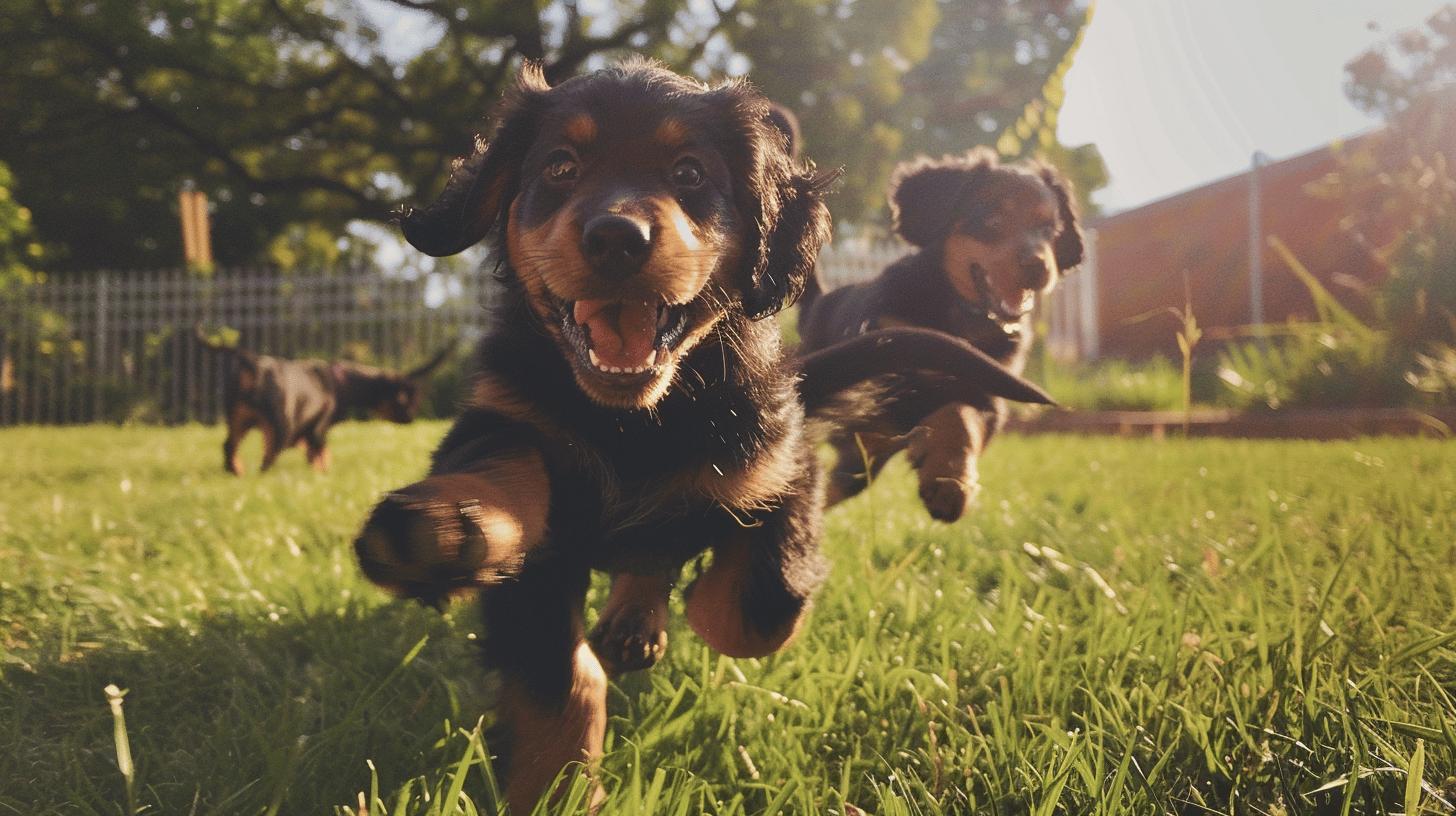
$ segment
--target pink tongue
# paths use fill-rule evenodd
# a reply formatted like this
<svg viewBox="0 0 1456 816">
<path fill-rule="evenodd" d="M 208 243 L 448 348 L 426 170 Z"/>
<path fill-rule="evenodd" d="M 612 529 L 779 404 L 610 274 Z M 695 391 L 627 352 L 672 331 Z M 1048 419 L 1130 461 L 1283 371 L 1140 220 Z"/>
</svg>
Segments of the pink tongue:
<svg viewBox="0 0 1456 816">
<path fill-rule="evenodd" d="M 625 302 L 598 300 L 582 300 L 575 303 L 573 317 L 576 322 L 589 329 L 591 346 L 602 366 L 631 369 L 650 365 L 654 359 L 657 315 L 657 304 L 646 302 Z"/>
</svg>

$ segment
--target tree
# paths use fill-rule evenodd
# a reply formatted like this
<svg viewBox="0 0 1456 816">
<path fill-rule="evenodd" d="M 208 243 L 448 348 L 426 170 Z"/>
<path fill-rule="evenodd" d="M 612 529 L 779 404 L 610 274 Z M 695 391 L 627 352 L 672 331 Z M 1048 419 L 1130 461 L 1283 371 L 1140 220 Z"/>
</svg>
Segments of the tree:
<svg viewBox="0 0 1456 816">
<path fill-rule="evenodd" d="M 452 157 L 469 151 L 471 132 L 522 58 L 545 60 L 551 77 L 569 76 L 600 53 L 651 46 L 668 57 L 690 58 L 701 33 L 672 0 L 611 3 L 605 14 L 587 15 L 572 1 L 541 6 L 531 0 L 340 0 L 145 0 L 136 3 L 0 0 L 0 158 L 11 162 L 40 234 L 65 249 L 60 263 L 72 268 L 166 265 L 180 258 L 175 195 L 184 184 L 194 183 L 213 200 L 214 252 L 222 264 L 266 258 L 270 245 L 306 256 L 325 256 L 351 220 L 385 220 L 394 204 L 417 190 L 431 191 L 442 184 Z M 427 16 L 443 35 L 438 43 L 405 59 L 392 59 L 370 10 L 384 3 Z"/>
<path fill-rule="evenodd" d="M 400 202 L 429 197 L 442 186 L 453 157 L 467 153 L 485 114 L 523 59 L 543 60 L 548 78 L 559 80 L 627 51 L 644 52 L 701 75 L 735 73 L 748 66 L 766 92 L 800 112 L 809 153 L 822 164 L 849 170 L 834 208 L 842 220 L 864 220 L 884 211 L 884 186 L 894 162 L 924 152 L 960 151 L 995 140 L 996 129 L 1014 120 L 1062 63 L 1086 15 L 1070 0 L 598 0 L 173 0 L 0 0 L 0 160 L 10 162 L 40 238 L 58 249 L 51 267 L 76 270 L 170 265 L 181 258 L 176 192 L 191 184 L 211 200 L 214 255 L 222 265 L 264 261 L 286 266 L 333 263 L 364 255 L 355 222 L 383 222 Z M 424 21 L 438 41 L 407 49 L 385 40 L 380 11 Z M 1095 154 L 1070 154 L 1046 143 L 1088 193 L 1102 168 Z"/>
<path fill-rule="evenodd" d="M 1091 12 L 1072 0 L 748 0 L 739 3 L 724 29 L 736 50 L 749 59 L 753 80 L 775 98 L 793 107 L 800 115 L 806 152 L 822 165 L 846 167 L 849 172 L 833 200 L 836 217 L 853 221 L 885 218 L 886 184 L 895 163 L 916 156 L 963 152 L 978 145 L 992 145 L 1034 105 L 1043 114 L 1032 127 L 1053 135 L 1060 102 L 1060 81 Z M 1094 148 L 1064 148 L 1052 138 L 1027 139 L 1008 152 L 1012 159 L 1038 152 L 1054 161 L 1072 177 L 1085 204 L 1091 192 L 1106 184 L 1106 170 Z"/>
<path fill-rule="evenodd" d="M 1456 169 L 1450 165 L 1456 160 L 1456 5 L 1447 4 L 1432 15 L 1421 28 L 1401 32 L 1350 61 L 1346 67 L 1346 94 L 1357 107 L 1386 119 L 1386 129 L 1354 155 L 1348 157 L 1335 187 L 1348 203 L 1365 234 L 1393 236 L 1389 242 L 1373 250 L 1386 263 L 1391 275 L 1380 293 L 1381 307 L 1396 339 L 1406 348 L 1418 348 L 1431 343 L 1456 344 Z"/>
</svg>

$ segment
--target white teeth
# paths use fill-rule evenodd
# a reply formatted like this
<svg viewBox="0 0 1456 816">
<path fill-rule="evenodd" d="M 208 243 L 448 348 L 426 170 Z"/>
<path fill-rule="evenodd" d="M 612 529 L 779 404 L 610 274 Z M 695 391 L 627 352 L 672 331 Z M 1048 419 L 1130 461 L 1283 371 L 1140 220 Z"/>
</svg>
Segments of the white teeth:
<svg viewBox="0 0 1456 816">
<path fill-rule="evenodd" d="M 602 363 L 593 349 L 588 348 L 588 357 L 591 364 L 601 372 L 613 374 L 637 374 L 644 373 L 652 369 L 654 365 L 663 361 L 662 352 L 659 352 L 658 358 L 655 362 L 636 367 L 626 367 L 608 366 Z"/>
</svg>

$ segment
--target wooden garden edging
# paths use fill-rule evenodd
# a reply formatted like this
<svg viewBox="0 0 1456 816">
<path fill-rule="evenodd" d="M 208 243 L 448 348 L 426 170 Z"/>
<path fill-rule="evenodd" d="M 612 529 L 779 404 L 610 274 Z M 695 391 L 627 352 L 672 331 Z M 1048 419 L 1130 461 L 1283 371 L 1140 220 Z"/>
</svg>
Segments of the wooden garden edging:
<svg viewBox="0 0 1456 816">
<path fill-rule="evenodd" d="M 1426 410 L 1396 409 L 1345 409 L 1256 412 L 1210 409 L 1195 410 L 1187 417 L 1189 436 L 1240 438 L 1344 439 L 1366 436 L 1424 436 L 1444 438 L 1456 435 L 1456 408 Z M 1008 426 L 1011 431 L 1025 434 L 1048 433 L 1163 437 L 1181 435 L 1186 415 L 1180 411 L 1078 411 L 1052 410 L 1028 419 L 1012 419 Z"/>
</svg>

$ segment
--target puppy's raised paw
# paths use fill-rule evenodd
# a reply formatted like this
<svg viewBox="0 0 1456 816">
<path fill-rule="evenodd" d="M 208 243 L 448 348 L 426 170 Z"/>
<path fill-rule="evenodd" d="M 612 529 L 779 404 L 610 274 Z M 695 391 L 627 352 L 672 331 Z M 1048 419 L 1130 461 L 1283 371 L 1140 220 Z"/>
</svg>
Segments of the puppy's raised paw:
<svg viewBox="0 0 1456 816">
<path fill-rule="evenodd" d="M 922 501 L 933 519 L 947 523 L 959 520 L 973 503 L 980 488 L 979 484 L 973 481 L 968 482 L 946 477 L 940 477 L 921 482 L 919 493 Z"/>
<path fill-rule="evenodd" d="M 521 527 L 473 496 L 469 476 L 444 476 L 428 479 L 389 494 L 376 506 L 353 545 L 363 572 L 372 581 L 400 596 L 412 598 L 440 609 L 452 595 L 494 583 L 519 568 Z"/>
</svg>

